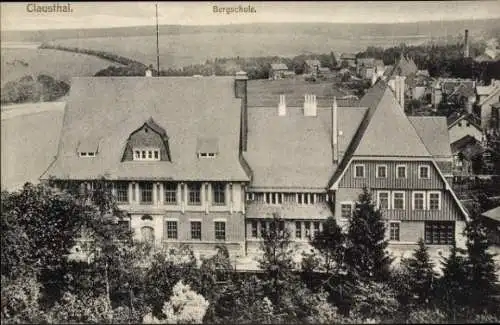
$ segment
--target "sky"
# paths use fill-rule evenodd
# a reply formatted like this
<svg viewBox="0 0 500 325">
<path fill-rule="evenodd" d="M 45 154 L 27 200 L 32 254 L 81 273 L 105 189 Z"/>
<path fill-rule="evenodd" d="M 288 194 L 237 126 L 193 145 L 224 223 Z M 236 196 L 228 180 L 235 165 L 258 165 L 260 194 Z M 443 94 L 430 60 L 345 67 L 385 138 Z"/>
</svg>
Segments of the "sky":
<svg viewBox="0 0 500 325">
<path fill-rule="evenodd" d="M 220 25 L 259 22 L 300 22 L 369 23 L 413 22 L 417 21 L 500 18 L 500 1 L 413 1 L 357 2 L 353 1 L 315 2 L 159 2 L 159 23 L 177 25 Z M 155 2 L 70 2 L 72 13 L 41 13 L 29 12 L 34 3 L 9 3 L 1 2 L 1 30 L 29 30 L 69 28 L 73 29 L 94 28 L 151 25 L 155 23 Z M 212 7 L 240 7 L 254 7 L 255 13 L 215 13 Z M 58 2 L 40 2 L 35 4 L 49 6 Z M 59 2 L 60 5 L 65 5 L 69 2 Z"/>
</svg>

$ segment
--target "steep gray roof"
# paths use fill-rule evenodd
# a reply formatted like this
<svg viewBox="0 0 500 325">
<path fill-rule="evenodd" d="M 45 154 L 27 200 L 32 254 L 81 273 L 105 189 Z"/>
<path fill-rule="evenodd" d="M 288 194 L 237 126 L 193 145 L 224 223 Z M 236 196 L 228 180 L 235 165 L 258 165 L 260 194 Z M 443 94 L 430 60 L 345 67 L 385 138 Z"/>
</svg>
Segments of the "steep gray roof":
<svg viewBox="0 0 500 325">
<path fill-rule="evenodd" d="M 150 77 L 100 77 L 96 78 L 74 78 L 67 103 L 56 161 L 52 165 L 42 178 L 53 177 L 66 179 L 92 179 L 104 176 L 110 179 L 138 179 L 215 180 L 225 180 L 244 181 L 250 180 L 239 162 L 239 133 L 241 100 L 234 97 L 234 79 L 230 77 L 209 77 L 205 78 L 175 77 L 154 78 Z M 130 134 L 145 123 L 151 124 L 152 119 L 158 131 L 168 133 L 171 161 L 120 161 Z M 217 139 L 218 153 L 214 159 L 198 159 L 196 155 L 198 139 Z M 100 138 L 98 156 L 91 158 L 79 158 L 76 153 L 79 141 L 90 138 Z"/>
<path fill-rule="evenodd" d="M 277 107 L 249 107 L 249 116 L 248 147 L 244 155 L 253 173 L 252 188 L 271 188 L 324 189 L 338 166 L 333 163 L 332 150 L 332 129 L 331 108 L 318 108 L 316 117 L 304 116 L 302 107 L 287 107 L 287 116 L 278 116 L 278 112 Z M 366 108 L 338 107 L 338 127 L 342 134 L 339 138 L 339 152 L 344 152 L 351 141 L 366 111 Z"/>
<path fill-rule="evenodd" d="M 431 155 L 435 158 L 451 158 L 452 156 L 446 117 L 438 116 L 412 116 L 408 117 L 420 138 Z"/>
</svg>

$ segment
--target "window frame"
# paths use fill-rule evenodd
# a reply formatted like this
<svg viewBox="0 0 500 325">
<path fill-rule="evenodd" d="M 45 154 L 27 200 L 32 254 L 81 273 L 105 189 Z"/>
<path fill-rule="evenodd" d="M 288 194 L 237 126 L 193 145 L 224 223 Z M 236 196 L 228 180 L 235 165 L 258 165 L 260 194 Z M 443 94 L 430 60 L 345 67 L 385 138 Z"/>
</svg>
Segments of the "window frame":
<svg viewBox="0 0 500 325">
<path fill-rule="evenodd" d="M 386 164 L 377 164 L 376 167 L 376 178 L 380 178 L 382 179 L 387 178 L 387 174 L 388 168 Z M 385 176 L 380 176 L 379 172 L 379 168 L 382 167 L 385 169 Z"/>
<path fill-rule="evenodd" d="M 116 182 L 114 186 L 115 186 L 116 192 L 116 202 L 119 204 L 127 204 L 130 202 L 129 193 L 129 183 L 127 182 Z M 120 192 L 121 194 L 125 193 L 126 200 L 122 200 L 123 197 L 120 196 Z M 124 186 L 126 188 L 120 188 L 120 186 Z"/>
<path fill-rule="evenodd" d="M 160 148 L 152 147 L 134 147 L 132 150 L 132 160 L 135 161 L 160 161 L 161 159 L 161 152 Z M 155 158 L 156 154 L 157 152 L 157 158 Z"/>
<path fill-rule="evenodd" d="M 227 229 L 226 225 L 226 221 L 222 220 L 214 220 L 214 230 L 215 240 L 218 241 L 226 241 L 226 229 Z M 218 224 L 219 225 L 223 225 L 223 229 L 217 229 Z M 224 238 L 220 237 L 220 232 L 223 231 L 223 237 Z"/>
<path fill-rule="evenodd" d="M 404 191 L 393 191 L 392 194 L 392 210 L 405 210 L 406 208 L 406 196 Z M 396 201 L 396 194 L 401 194 L 404 196 L 402 197 L 403 207 L 401 208 L 396 208 L 395 199 Z"/>
<path fill-rule="evenodd" d="M 225 206 L 226 204 L 226 184 L 222 182 L 214 182 L 211 187 L 212 187 L 212 205 L 217 206 Z M 222 198 L 222 202 L 217 200 L 218 196 L 222 196 L 218 199 Z"/>
<path fill-rule="evenodd" d="M 377 209 L 381 209 L 381 208 L 380 205 L 381 201 L 380 196 L 382 194 L 387 194 L 387 207 L 382 209 L 389 210 L 391 209 L 391 192 L 389 191 L 377 191 Z"/>
<path fill-rule="evenodd" d="M 295 238 L 298 239 L 302 239 L 302 221 L 297 221 L 296 219 L 295 224 Z M 296 227 L 299 226 L 298 228 Z M 299 236 L 296 235 L 298 234 Z"/>
<path fill-rule="evenodd" d="M 426 245 L 452 245 L 456 238 L 456 225 L 454 221 L 424 221 L 424 236 Z M 443 226 L 447 226 L 445 229 L 446 233 L 444 235 L 442 231 Z M 437 235 L 433 232 L 437 226 L 438 230 L 438 234 Z M 448 227 L 451 226 L 451 231 L 452 232 L 448 233 Z M 437 241 L 433 240 L 437 237 Z M 449 238 L 451 234 L 452 239 Z"/>
<path fill-rule="evenodd" d="M 347 219 L 353 218 L 352 217 L 354 210 L 354 202 L 352 201 L 341 201 L 343 202 L 339 202 L 340 210 L 340 218 Z M 348 217 L 344 217 L 342 209 L 343 204 L 344 205 L 349 205 L 350 207 L 350 216 Z"/>
<path fill-rule="evenodd" d="M 399 242 L 401 241 L 400 236 L 401 238 L 401 221 L 397 220 L 390 220 L 388 230 L 389 228 L 389 241 L 395 242 Z M 397 225 L 397 239 L 393 239 L 393 232 L 392 234 L 393 229 L 392 227 L 393 225 Z"/>
<path fill-rule="evenodd" d="M 169 219 L 165 220 L 166 234 L 166 240 L 178 240 L 178 220 L 167 220 Z M 169 229 L 169 225 L 175 225 L 175 229 Z M 175 237 L 171 237 L 171 231 L 175 231 Z"/>
<path fill-rule="evenodd" d="M 259 231 L 258 222 L 257 220 L 254 220 L 250 221 L 250 236 L 255 239 L 259 237 Z"/>
<path fill-rule="evenodd" d="M 427 208 L 427 199 L 425 191 L 413 191 L 412 194 L 412 210 L 417 211 L 425 211 Z M 422 209 L 416 209 L 416 195 L 418 194 L 422 194 Z"/>
<path fill-rule="evenodd" d="M 139 189 L 139 196 L 140 194 L 139 200 L 141 205 L 150 205 L 154 204 L 154 197 L 153 192 L 154 190 L 154 186 L 153 182 L 151 182 L 145 181 L 147 182 L 142 182 L 138 183 Z M 146 191 L 150 192 L 151 200 L 149 201 L 145 201 L 144 199 L 144 195 L 145 191 Z M 149 189 L 145 189 L 144 185 L 146 185 L 146 184 L 151 186 L 151 188 Z"/>
<path fill-rule="evenodd" d="M 190 236 L 191 240 L 201 241 L 202 239 L 202 224 L 201 220 L 190 220 Z M 193 225 L 199 225 L 199 229 L 195 229 L 194 230 Z M 195 236 L 192 234 L 199 234 L 199 236 Z"/>
<path fill-rule="evenodd" d="M 442 207 L 442 196 L 440 191 L 429 191 L 427 194 L 427 202 L 428 210 L 431 211 L 441 211 Z M 431 195 L 434 194 L 438 194 L 438 209 L 431 209 Z"/>
<path fill-rule="evenodd" d="M 418 168 L 418 178 L 421 179 L 430 179 L 430 166 L 426 165 L 419 165 Z M 422 177 L 421 172 L 421 168 L 425 168 L 427 171 L 427 177 Z"/>
<path fill-rule="evenodd" d="M 201 195 L 203 184 L 197 182 L 187 183 L 187 192 L 188 190 L 187 197 L 187 205 L 190 206 L 201 206 L 202 204 Z M 194 201 L 192 198 L 191 194 L 194 194 L 196 198 L 196 192 L 198 200 Z M 196 186 L 196 190 L 194 187 L 192 186 Z"/>
<path fill-rule="evenodd" d="M 365 164 L 354 164 L 354 178 L 366 178 L 366 169 Z M 357 168 L 360 167 L 362 167 L 363 172 L 363 176 L 358 176 L 357 172 Z"/>
<path fill-rule="evenodd" d="M 407 170 L 407 165 L 403 164 L 400 164 L 396 165 L 396 179 L 407 179 L 408 175 Z M 400 177 L 399 174 L 399 168 L 404 168 L 404 177 Z"/>
<path fill-rule="evenodd" d="M 177 199 L 178 188 L 178 184 L 174 182 L 163 182 L 163 201 L 164 205 L 177 205 L 178 197 Z M 174 185 L 174 188 L 170 188 L 167 186 L 171 184 Z M 172 199 L 171 195 L 173 194 L 173 201 L 170 199 Z"/>
</svg>

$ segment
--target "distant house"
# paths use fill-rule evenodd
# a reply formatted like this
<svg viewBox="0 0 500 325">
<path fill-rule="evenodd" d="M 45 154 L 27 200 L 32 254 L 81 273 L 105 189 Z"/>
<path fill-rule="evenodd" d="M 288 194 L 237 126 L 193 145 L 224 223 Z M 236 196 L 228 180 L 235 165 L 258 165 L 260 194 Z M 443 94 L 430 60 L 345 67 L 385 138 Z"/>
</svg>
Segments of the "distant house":
<svg viewBox="0 0 500 325">
<path fill-rule="evenodd" d="M 451 78 L 439 78 L 432 84 L 432 94 L 431 103 L 435 109 L 440 103 L 444 101 L 449 102 L 452 97 L 451 97 L 459 87 L 464 87 L 456 95 L 463 94 L 468 98 L 470 94 L 470 90 L 476 88 L 475 81 L 469 79 Z M 469 101 L 470 97 L 466 100 Z M 460 86 L 463 84 L 465 86 Z"/>
<path fill-rule="evenodd" d="M 487 232 L 488 238 L 491 243 L 495 245 L 500 245 L 500 206 L 499 206 L 480 214 L 483 218 L 483 222 L 484 222 L 487 228 Z"/>
<path fill-rule="evenodd" d="M 481 125 L 484 130 L 493 129 L 500 129 L 499 124 L 499 106 L 498 102 L 500 101 L 500 85 L 497 80 L 492 82 L 493 86 L 489 89 L 489 95 L 485 96 L 478 95 L 479 99 L 478 105 L 480 109 L 481 121 Z"/>
<path fill-rule="evenodd" d="M 273 63 L 269 72 L 269 79 L 274 80 L 282 79 L 285 78 L 291 74 L 293 74 L 293 72 L 289 71 L 289 70 L 286 64 L 282 63 Z"/>
<path fill-rule="evenodd" d="M 321 68 L 321 64 L 319 60 L 313 59 L 308 59 L 310 60 L 305 60 L 304 65 L 304 72 L 305 74 L 309 74 L 318 73 L 320 68 Z"/>
<path fill-rule="evenodd" d="M 467 135 L 462 138 L 452 143 L 451 147 L 453 158 L 453 172 L 454 176 L 463 177 L 467 177 L 473 175 L 481 174 L 481 166 L 482 156 L 485 151 L 481 143 L 472 136 Z"/>
<path fill-rule="evenodd" d="M 472 113 L 473 106 L 476 101 L 476 96 L 474 87 L 476 83 L 472 82 L 464 82 L 460 83 L 448 97 L 448 100 L 456 103 L 460 103 L 460 107 L 464 109 L 469 113 Z"/>
<path fill-rule="evenodd" d="M 357 75 L 364 79 L 368 79 L 369 80 L 379 71 L 380 76 L 384 73 L 380 70 L 383 70 L 384 66 L 383 61 L 372 58 L 361 58 L 356 60 L 356 71 Z"/>
<path fill-rule="evenodd" d="M 342 53 L 340 57 L 340 63 L 342 68 L 342 64 L 344 61 L 347 62 L 347 68 L 356 68 L 356 57 L 354 53 Z"/>
<path fill-rule="evenodd" d="M 450 142 L 451 144 L 458 140 L 466 136 L 470 136 L 474 138 L 478 141 L 481 141 L 483 136 L 481 125 L 479 120 L 471 114 L 455 114 L 451 116 L 447 119 Z"/>
</svg>

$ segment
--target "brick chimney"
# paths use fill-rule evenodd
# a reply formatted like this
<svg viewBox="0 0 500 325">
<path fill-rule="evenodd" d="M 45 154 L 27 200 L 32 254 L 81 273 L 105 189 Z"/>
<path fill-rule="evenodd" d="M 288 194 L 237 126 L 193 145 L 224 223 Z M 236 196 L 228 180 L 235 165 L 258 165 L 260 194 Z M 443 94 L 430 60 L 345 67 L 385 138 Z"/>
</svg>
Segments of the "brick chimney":
<svg viewBox="0 0 500 325">
<path fill-rule="evenodd" d="M 304 116 L 316 116 L 317 114 L 317 104 L 316 95 L 309 94 L 305 94 L 304 101 Z"/>
<path fill-rule="evenodd" d="M 241 99 L 241 106 L 240 129 L 240 150 L 245 151 L 247 150 L 248 119 L 247 98 L 247 84 L 248 78 L 247 73 L 243 71 L 236 72 L 234 87 L 235 97 Z"/>
<path fill-rule="evenodd" d="M 469 37 L 468 33 L 469 33 L 468 29 L 465 30 L 464 43 L 464 57 L 467 58 L 469 57 Z"/>
<path fill-rule="evenodd" d="M 281 116 L 286 116 L 286 99 L 284 94 L 281 94 L 279 98 L 278 111 L 278 115 Z"/>
</svg>

